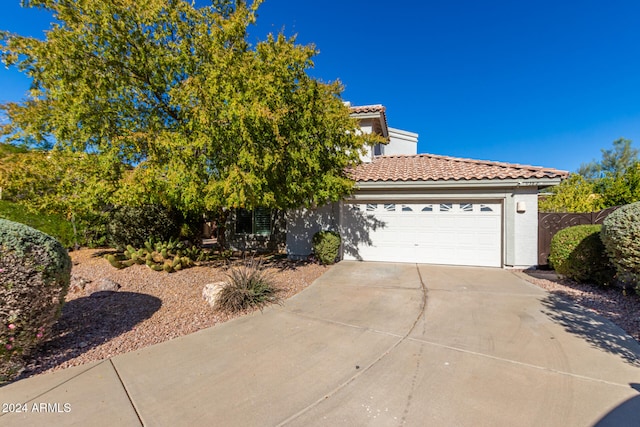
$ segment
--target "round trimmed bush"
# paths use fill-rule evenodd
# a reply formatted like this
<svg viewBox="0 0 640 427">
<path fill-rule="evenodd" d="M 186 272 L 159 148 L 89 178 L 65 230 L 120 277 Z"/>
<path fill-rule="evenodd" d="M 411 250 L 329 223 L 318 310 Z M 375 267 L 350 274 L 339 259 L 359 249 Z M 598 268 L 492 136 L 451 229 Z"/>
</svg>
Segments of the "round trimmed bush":
<svg viewBox="0 0 640 427">
<path fill-rule="evenodd" d="M 615 270 L 608 257 L 600 237 L 601 225 L 578 225 L 561 230 L 552 238 L 549 258 L 549 262 L 556 272 L 579 282 L 592 282 L 598 284 L 611 284 L 615 275 Z"/>
<path fill-rule="evenodd" d="M 61 311 L 70 281 L 71 261 L 66 249 L 56 239 L 26 225 L 6 220 L 0 218 L 0 363 L 0 383 L 9 379 L 21 369 L 23 357 L 29 355 L 39 341 L 46 337 Z"/>
<path fill-rule="evenodd" d="M 166 207 L 159 205 L 144 205 L 140 206 L 121 206 L 114 210 L 108 224 L 108 232 L 110 244 L 119 249 L 123 249 L 130 245 L 137 247 L 142 247 L 150 239 L 154 239 L 158 241 L 169 241 L 170 239 L 179 237 L 180 233 L 180 225 L 176 214 Z"/>
<path fill-rule="evenodd" d="M 313 237 L 312 243 L 313 245 L 313 251 L 315 255 L 322 264 L 327 265 L 335 263 L 338 256 L 341 242 L 340 235 L 334 231 L 318 231 Z"/>
<path fill-rule="evenodd" d="M 604 221 L 601 233 L 601 237 L 611 260 L 619 275 L 624 280 L 630 280 L 638 284 L 640 277 L 640 202 L 636 202 L 621 207 L 609 215 Z"/>
</svg>

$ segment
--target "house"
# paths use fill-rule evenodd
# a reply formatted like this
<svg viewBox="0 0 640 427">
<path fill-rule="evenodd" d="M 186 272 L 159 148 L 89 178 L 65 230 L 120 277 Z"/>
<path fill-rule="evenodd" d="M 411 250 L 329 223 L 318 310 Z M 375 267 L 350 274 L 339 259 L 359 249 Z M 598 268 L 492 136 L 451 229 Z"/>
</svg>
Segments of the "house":
<svg viewBox="0 0 640 427">
<path fill-rule="evenodd" d="M 350 171 L 357 184 L 356 191 L 346 199 L 314 210 L 300 209 L 286 213 L 286 252 L 292 258 L 307 257 L 311 252 L 311 238 L 319 230 L 337 230 L 343 239 L 341 258 L 348 260 L 381 261 L 500 267 L 527 267 L 537 264 L 538 194 L 540 190 L 560 183 L 569 173 L 556 169 L 417 153 L 417 134 L 388 127 L 384 106 L 379 105 L 352 107 L 352 115 L 360 120 L 362 132 L 376 132 L 388 138 L 389 144 L 373 146 L 363 158 L 363 163 Z"/>
</svg>

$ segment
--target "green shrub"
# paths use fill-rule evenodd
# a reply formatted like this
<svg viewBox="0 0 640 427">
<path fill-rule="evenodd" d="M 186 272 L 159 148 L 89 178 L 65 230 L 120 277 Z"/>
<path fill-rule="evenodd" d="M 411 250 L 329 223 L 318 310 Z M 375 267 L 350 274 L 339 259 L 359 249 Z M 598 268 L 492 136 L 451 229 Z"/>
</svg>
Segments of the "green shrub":
<svg viewBox="0 0 640 427">
<path fill-rule="evenodd" d="M 180 228 L 179 235 L 182 240 L 187 240 L 198 245 L 201 244 L 203 236 L 204 220 L 203 216 L 201 214 L 193 213 L 180 213 L 179 218 Z"/>
<path fill-rule="evenodd" d="M 65 248 L 54 238 L 23 224 L 0 219 L 0 362 L 0 382 L 8 380 L 19 371 L 23 358 L 30 354 L 40 340 L 46 337 L 55 321 L 60 314 L 69 285 L 71 266 L 71 260 Z"/>
<path fill-rule="evenodd" d="M 70 248 L 74 246 L 75 242 L 73 228 L 71 223 L 61 216 L 57 215 L 51 215 L 40 213 L 35 213 L 28 211 L 26 207 L 16 203 L 0 200 L 0 217 L 12 221 L 24 224 L 41 231 L 55 238 L 62 243 L 65 247 Z"/>
<path fill-rule="evenodd" d="M 24 206 L 20 204 L 4 200 L 0 200 L 0 217 L 12 221 L 22 223 L 45 233 L 55 238 L 67 248 L 72 248 L 77 244 L 81 246 L 96 247 L 103 246 L 107 244 L 106 236 L 107 216 L 103 214 L 88 214 L 76 220 L 76 232 L 74 236 L 74 228 L 72 223 L 60 215 L 48 214 L 41 212 L 31 212 Z"/>
<path fill-rule="evenodd" d="M 93 248 L 98 247 L 103 247 L 109 244 L 108 234 L 109 214 L 107 213 L 88 213 L 82 216 L 84 217 L 78 219 L 76 226 L 78 235 L 78 242 L 81 246 L 85 246 Z"/>
<path fill-rule="evenodd" d="M 0 142 L 0 158 L 2 158 L 8 156 L 12 154 L 23 153 L 25 153 L 29 151 L 26 147 Z"/>
<path fill-rule="evenodd" d="M 636 202 L 619 208 L 608 216 L 604 221 L 601 233 L 601 237 L 612 262 L 618 273 L 619 278 L 624 281 L 630 281 L 638 285 L 640 282 L 640 202 Z"/>
<path fill-rule="evenodd" d="M 558 273 L 570 278 L 579 282 L 591 282 L 599 284 L 611 284 L 615 275 L 615 270 L 610 262 L 600 237 L 601 225 L 578 225 L 561 230 L 552 238 L 549 260 L 550 264 Z"/>
<path fill-rule="evenodd" d="M 121 206 L 114 210 L 108 224 L 108 231 L 110 244 L 119 249 L 124 249 L 128 245 L 132 245 L 136 247 L 142 247 L 150 239 L 161 241 L 167 241 L 173 238 L 178 238 L 180 231 L 180 226 L 175 214 L 169 209 L 160 205 L 144 205 L 140 206 Z"/>
<path fill-rule="evenodd" d="M 341 240 L 340 235 L 334 231 L 320 231 L 315 234 L 312 241 L 313 247 L 313 251 L 315 255 L 321 263 L 327 265 L 335 263 L 338 257 Z"/>
<path fill-rule="evenodd" d="M 216 309 L 222 311 L 234 313 L 251 307 L 257 307 L 261 309 L 266 305 L 272 303 L 278 303 L 282 300 L 276 295 L 276 290 L 273 286 L 273 280 L 269 271 L 265 270 L 260 262 L 252 261 L 246 265 L 231 268 L 227 273 L 227 281 L 220 291 L 216 304 Z"/>
</svg>

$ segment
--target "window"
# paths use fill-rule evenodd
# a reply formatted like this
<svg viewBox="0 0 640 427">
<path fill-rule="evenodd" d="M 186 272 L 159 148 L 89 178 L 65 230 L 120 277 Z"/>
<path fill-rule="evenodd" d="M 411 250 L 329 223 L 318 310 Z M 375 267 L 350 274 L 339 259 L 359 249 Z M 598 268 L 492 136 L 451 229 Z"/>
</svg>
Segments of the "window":
<svg viewBox="0 0 640 427">
<path fill-rule="evenodd" d="M 235 230 L 236 234 L 246 234 L 271 235 L 271 209 L 263 208 L 257 208 L 253 210 L 239 209 L 236 212 L 236 225 Z"/>
<path fill-rule="evenodd" d="M 453 208 L 453 204 L 449 203 L 442 203 L 444 204 L 440 204 L 440 212 L 448 212 L 452 211 Z"/>
<path fill-rule="evenodd" d="M 387 212 L 395 212 L 395 209 L 396 205 L 394 204 L 384 204 L 384 210 Z"/>
<path fill-rule="evenodd" d="M 402 212 L 412 212 L 413 210 L 410 206 L 406 205 L 402 205 Z"/>
<path fill-rule="evenodd" d="M 490 207 L 486 205 L 481 205 L 480 210 L 482 212 L 493 212 L 493 209 Z"/>
<path fill-rule="evenodd" d="M 371 212 L 376 210 L 377 208 L 377 204 L 367 204 L 366 207 L 366 211 Z"/>
<path fill-rule="evenodd" d="M 460 210 L 463 212 L 473 212 L 473 204 L 469 203 L 461 203 L 460 206 Z"/>
<path fill-rule="evenodd" d="M 426 205 L 423 209 L 422 207 L 422 212 L 433 212 L 433 205 Z"/>
</svg>

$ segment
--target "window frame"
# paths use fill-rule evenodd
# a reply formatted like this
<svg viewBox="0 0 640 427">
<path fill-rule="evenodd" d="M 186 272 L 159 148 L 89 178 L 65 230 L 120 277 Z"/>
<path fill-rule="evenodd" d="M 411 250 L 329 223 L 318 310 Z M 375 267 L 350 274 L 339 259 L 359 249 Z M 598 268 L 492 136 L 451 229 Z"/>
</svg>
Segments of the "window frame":
<svg viewBox="0 0 640 427">
<path fill-rule="evenodd" d="M 273 209 L 259 207 L 251 210 L 240 208 L 236 210 L 234 231 L 236 235 L 254 235 L 267 237 L 273 235 Z M 268 230 L 265 226 L 264 221 L 264 217 L 268 217 Z M 248 231 L 247 220 L 250 216 L 250 232 Z M 242 224 L 242 229 L 238 229 L 240 224 Z"/>
</svg>

